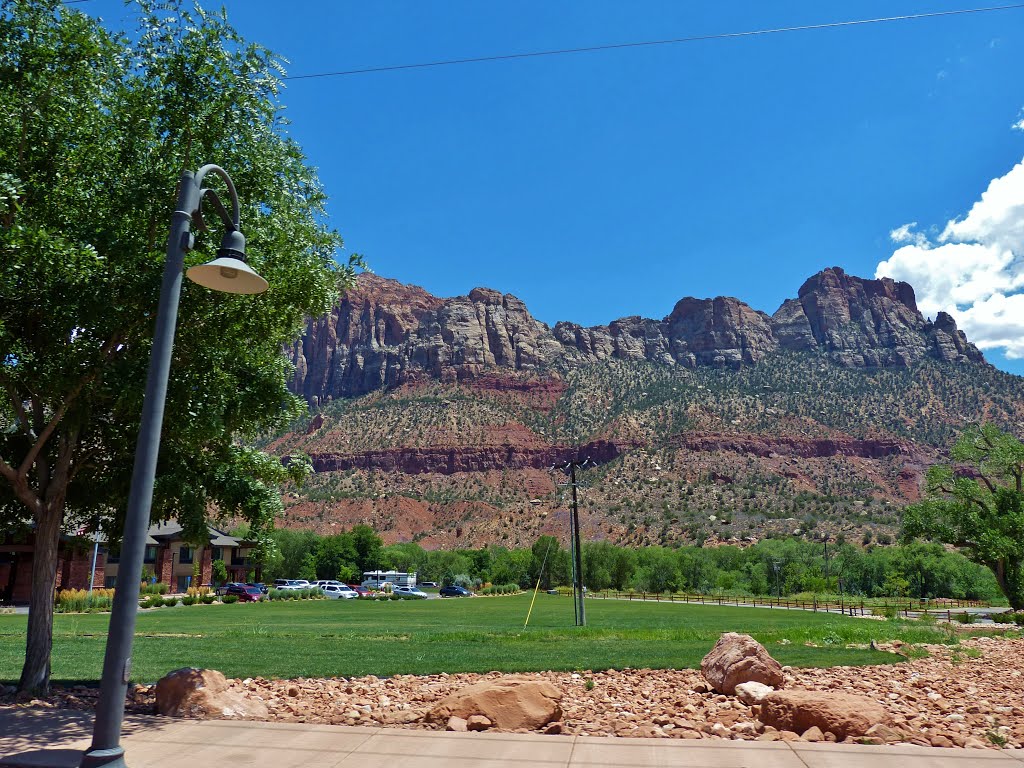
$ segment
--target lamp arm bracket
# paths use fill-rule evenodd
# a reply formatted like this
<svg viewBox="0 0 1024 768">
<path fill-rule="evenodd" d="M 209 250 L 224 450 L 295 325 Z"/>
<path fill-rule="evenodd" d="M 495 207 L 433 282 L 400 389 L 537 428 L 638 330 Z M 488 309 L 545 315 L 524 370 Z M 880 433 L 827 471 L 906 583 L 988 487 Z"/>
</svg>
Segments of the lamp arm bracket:
<svg viewBox="0 0 1024 768">
<path fill-rule="evenodd" d="M 200 198 L 196 210 L 193 214 L 193 220 L 197 229 L 201 231 L 209 231 L 202 213 L 201 206 L 203 198 L 209 197 L 224 225 L 228 231 L 238 231 L 237 212 L 236 208 L 234 219 L 229 213 L 217 194 L 213 189 L 207 188 L 203 188 L 200 192 Z"/>
<path fill-rule="evenodd" d="M 206 175 L 211 172 L 221 177 L 227 186 L 230 200 L 232 205 L 232 212 L 229 218 L 223 205 L 217 199 L 218 211 L 226 225 L 230 224 L 234 230 L 240 230 L 240 214 L 237 193 L 233 182 L 225 170 L 215 164 L 207 164 L 198 169 L 194 178 L 194 183 L 200 190 Z M 211 190 L 202 189 L 202 195 Z"/>
</svg>

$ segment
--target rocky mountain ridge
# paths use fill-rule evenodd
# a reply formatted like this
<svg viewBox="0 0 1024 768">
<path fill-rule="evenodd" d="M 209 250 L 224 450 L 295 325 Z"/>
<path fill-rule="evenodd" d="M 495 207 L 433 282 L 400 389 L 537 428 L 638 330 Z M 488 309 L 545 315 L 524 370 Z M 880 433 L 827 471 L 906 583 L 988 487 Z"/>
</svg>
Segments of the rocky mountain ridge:
<svg viewBox="0 0 1024 768">
<path fill-rule="evenodd" d="M 289 352 L 296 369 L 291 388 L 312 404 L 361 395 L 425 378 L 451 382 L 474 379 L 494 372 L 533 372 L 571 368 L 605 360 L 648 361 L 668 366 L 735 368 L 755 364 L 778 350 L 820 353 L 841 366 L 851 368 L 906 368 L 925 358 L 958 363 L 985 363 L 982 355 L 945 312 L 930 321 L 919 312 L 912 286 L 886 278 L 871 280 L 848 275 L 837 266 L 810 277 L 771 317 L 732 297 L 682 298 L 663 320 L 632 316 L 590 328 L 563 321 L 553 327 L 534 319 L 521 299 L 491 289 L 475 288 L 466 296 L 441 299 L 420 288 L 370 274 L 359 275 L 356 288 L 343 297 L 330 314 L 309 321 L 306 331 Z"/>
</svg>

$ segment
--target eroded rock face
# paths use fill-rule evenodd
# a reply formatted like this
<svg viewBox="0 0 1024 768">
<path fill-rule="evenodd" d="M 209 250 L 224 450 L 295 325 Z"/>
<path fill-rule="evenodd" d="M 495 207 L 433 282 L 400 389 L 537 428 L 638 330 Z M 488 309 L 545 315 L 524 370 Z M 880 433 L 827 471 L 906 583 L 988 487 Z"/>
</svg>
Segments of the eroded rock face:
<svg viewBox="0 0 1024 768">
<path fill-rule="evenodd" d="M 736 692 L 736 686 L 743 683 L 755 682 L 778 689 L 784 685 L 785 679 L 781 666 L 762 645 L 748 635 L 729 632 L 722 635 L 713 648 L 701 661 L 701 674 L 717 692 L 731 695 Z"/>
<path fill-rule="evenodd" d="M 474 716 L 481 716 L 493 726 L 505 730 L 522 728 L 537 729 L 560 719 L 562 715 L 560 704 L 563 694 L 558 688 L 547 681 L 511 677 L 486 680 L 466 687 L 449 695 L 431 709 L 428 718 L 431 722 L 446 723 L 452 718 L 460 718 L 468 723 L 483 724 L 483 720 Z"/>
<path fill-rule="evenodd" d="M 208 669 L 182 668 L 169 673 L 157 682 L 155 691 L 157 712 L 162 715 L 186 718 L 216 718 L 265 719 L 268 715 L 267 706 L 260 701 L 231 691 L 224 675 L 218 671 Z"/>
<path fill-rule="evenodd" d="M 787 730 L 803 733 L 815 726 L 823 732 L 831 732 L 838 740 L 865 735 L 875 725 L 888 723 L 888 716 L 884 708 L 872 699 L 852 694 L 801 690 L 788 690 L 771 692 L 761 700 L 759 720 L 779 730 Z"/>
<path fill-rule="evenodd" d="M 831 267 L 806 280 L 796 299 L 787 299 L 771 318 L 735 298 L 683 298 L 663 320 L 629 316 L 601 326 L 585 327 L 569 322 L 558 322 L 553 329 L 534 318 L 520 299 L 488 288 L 474 288 L 468 295 L 443 300 L 419 288 L 369 274 L 359 275 L 356 285 L 327 316 L 308 321 L 304 336 L 288 352 L 297 369 L 290 388 L 314 404 L 338 397 L 353 397 L 425 376 L 445 381 L 470 380 L 503 371 L 537 372 L 552 367 L 564 368 L 607 360 L 646 360 L 662 365 L 736 367 L 753 364 L 779 349 L 823 353 L 838 364 L 851 367 L 906 367 L 925 357 L 956 363 L 985 361 L 947 313 L 940 313 L 932 323 L 919 312 L 911 285 L 889 279 L 869 280 L 847 275 L 841 268 Z"/>
<path fill-rule="evenodd" d="M 803 351 L 822 350 L 836 363 L 849 367 L 907 367 L 927 356 L 950 362 L 980 362 L 984 358 L 956 327 L 952 317 L 941 312 L 934 323 L 929 322 L 917 308 L 914 290 L 909 284 L 886 278 L 870 280 L 847 275 L 840 267 L 831 267 L 808 279 L 801 287 L 796 300 L 787 300 L 772 318 L 773 330 L 782 348 Z"/>
</svg>

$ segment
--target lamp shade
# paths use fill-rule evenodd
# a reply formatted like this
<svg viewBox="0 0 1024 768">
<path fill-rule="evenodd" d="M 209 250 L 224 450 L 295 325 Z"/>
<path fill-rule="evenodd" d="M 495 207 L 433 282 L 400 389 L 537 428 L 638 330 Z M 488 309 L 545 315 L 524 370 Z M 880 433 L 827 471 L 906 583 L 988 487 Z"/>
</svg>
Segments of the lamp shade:
<svg viewBox="0 0 1024 768">
<path fill-rule="evenodd" d="M 268 282 L 252 269 L 242 260 L 233 256 L 224 255 L 204 264 L 191 267 L 186 272 L 187 277 L 194 282 L 210 289 L 235 294 L 257 294 L 266 291 L 269 286 Z"/>
</svg>

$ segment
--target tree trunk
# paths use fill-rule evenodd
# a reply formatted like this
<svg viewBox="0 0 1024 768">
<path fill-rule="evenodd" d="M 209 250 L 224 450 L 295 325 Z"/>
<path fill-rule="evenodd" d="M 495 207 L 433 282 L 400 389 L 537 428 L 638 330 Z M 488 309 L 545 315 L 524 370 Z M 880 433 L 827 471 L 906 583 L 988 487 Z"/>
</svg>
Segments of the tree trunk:
<svg viewBox="0 0 1024 768">
<path fill-rule="evenodd" d="M 1001 570 L 1003 574 L 997 574 L 997 580 L 1013 611 L 1018 611 L 1024 610 L 1024 562 L 1007 558 Z"/>
<path fill-rule="evenodd" d="M 55 588 L 59 541 L 64 511 L 63 500 L 58 504 L 45 504 L 36 519 L 35 540 L 32 567 L 32 585 L 29 610 L 25 659 L 18 690 L 36 695 L 46 694 L 49 689 Z"/>
</svg>

